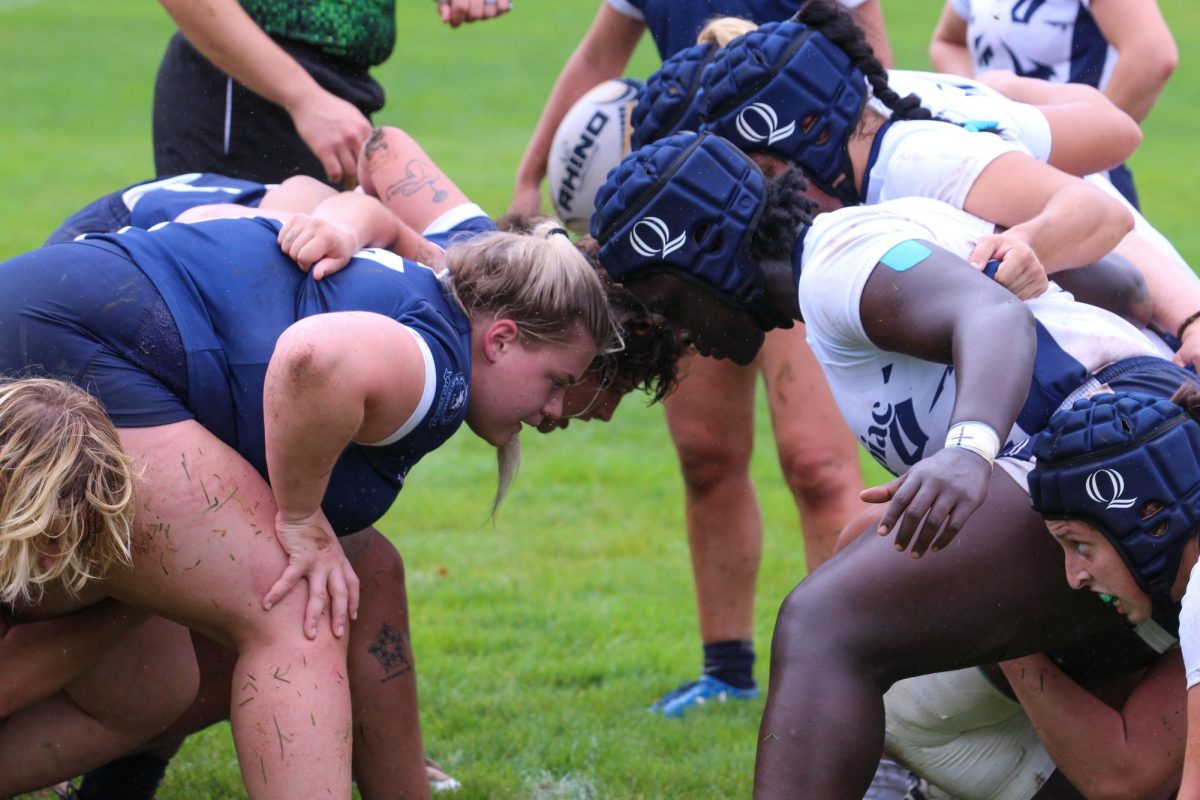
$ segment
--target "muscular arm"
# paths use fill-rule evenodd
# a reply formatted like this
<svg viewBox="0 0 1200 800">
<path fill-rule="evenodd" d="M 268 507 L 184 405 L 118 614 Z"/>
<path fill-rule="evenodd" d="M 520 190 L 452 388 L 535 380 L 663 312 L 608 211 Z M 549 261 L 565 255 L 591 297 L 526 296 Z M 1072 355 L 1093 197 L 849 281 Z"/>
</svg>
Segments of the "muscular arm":
<svg viewBox="0 0 1200 800">
<path fill-rule="evenodd" d="M 1188 736 L 1181 787 L 1177 795 L 1177 800 L 1200 800 L 1200 687 L 1194 687 L 1187 692 L 1187 722 L 1189 730 L 1196 733 Z"/>
<path fill-rule="evenodd" d="M 971 77 L 975 75 L 967 44 L 967 22 L 957 14 L 948 0 L 944 7 L 936 27 L 930 44 L 929 55 L 934 71 Z"/>
<path fill-rule="evenodd" d="M 323 89 L 304 68 L 262 31 L 236 0 L 160 0 L 185 37 L 215 66 L 258 95 L 284 108 L 292 118 L 298 133 L 321 162 L 332 182 L 354 185 L 357 153 L 372 128 L 369 122 L 355 106 Z"/>
<path fill-rule="evenodd" d="M 1052 148 L 1048 164 L 1073 175 L 1082 176 L 1110 169 L 1127 160 L 1142 142 L 1142 132 L 1137 122 L 1094 87 L 1075 83 L 1057 83 L 1019 76 L 1007 71 L 990 71 L 977 78 L 1013 100 L 1035 106 L 1046 118 L 1052 130 Z"/>
<path fill-rule="evenodd" d="M 75 613 L 38 621 L 26 622 L 10 626 L 0 615 L 0 670 L 5 675 L 0 684 L 0 720 L 29 705 L 61 690 L 118 641 L 120 637 L 148 619 L 150 615 L 113 600 L 106 600 Z"/>
<path fill-rule="evenodd" d="M 966 211 L 1008 229 L 1004 236 L 1021 240 L 1032 248 L 1048 272 L 1087 264 L 1109 253 L 1133 227 L 1133 217 L 1119 202 L 1079 179 L 1044 164 L 1022 152 L 1009 152 L 995 159 L 979 175 L 968 194 L 963 206 Z"/>
<path fill-rule="evenodd" d="M 956 395 L 950 422 L 979 421 L 993 428 L 1002 444 L 1028 393 L 1036 349 L 1033 315 L 1015 296 L 948 252 L 924 242 L 933 253 L 914 267 L 899 272 L 881 262 L 866 281 L 860 302 L 861 321 L 869 340 L 881 349 L 954 366 Z M 913 466 L 908 472 L 883 486 L 869 489 L 861 495 L 868 502 L 890 502 L 879 524 L 879 533 L 896 532 L 895 546 L 902 551 L 913 541 L 912 556 L 946 547 L 985 498 L 992 465 L 979 454 L 959 447 L 944 447 Z"/>
<path fill-rule="evenodd" d="M 1179 774 L 1187 728 L 1184 720 L 1185 686 L 1182 660 L 1177 650 L 1163 655 L 1146 673 L 1120 711 L 1110 707 L 1067 676 L 1046 656 L 1039 654 L 1000 664 L 1055 766 L 1088 798 L 1154 797 Z"/>
<path fill-rule="evenodd" d="M 387 438 L 407 420 L 419 403 L 425 380 L 424 361 L 414 338 L 399 323 L 380 315 L 362 312 L 318 314 L 295 323 L 280 337 L 267 371 L 264 392 L 266 455 L 271 484 L 282 518 L 304 518 L 318 512 L 333 467 L 342 450 L 352 442 L 373 442 Z"/>
<path fill-rule="evenodd" d="M 1104 92 L 1115 104 L 1140 123 L 1146 118 L 1178 63 L 1178 51 L 1169 29 L 1155 0 L 1092 0 L 1091 12 L 1103 36 L 1118 51 L 1118 58 Z"/>
<path fill-rule="evenodd" d="M 626 67 L 645 28 L 644 23 L 622 15 L 603 1 L 591 26 L 564 66 L 553 87 L 518 169 L 511 211 L 524 214 L 538 212 L 541 203 L 540 186 L 546 173 L 550 144 L 559 124 L 574 103 L 589 90 L 604 80 L 619 77 Z"/>
</svg>

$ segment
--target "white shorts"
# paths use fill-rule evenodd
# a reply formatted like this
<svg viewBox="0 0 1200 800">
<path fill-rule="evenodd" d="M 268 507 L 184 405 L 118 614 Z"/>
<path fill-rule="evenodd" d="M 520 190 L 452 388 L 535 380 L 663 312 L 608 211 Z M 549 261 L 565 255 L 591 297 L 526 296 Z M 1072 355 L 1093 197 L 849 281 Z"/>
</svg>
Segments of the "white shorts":
<svg viewBox="0 0 1200 800">
<path fill-rule="evenodd" d="M 996 689 L 979 669 L 971 668 L 908 679 L 897 683 L 885 694 L 886 723 L 885 750 L 890 757 L 959 800 L 1030 800 L 1056 769 L 1019 704 Z"/>
</svg>

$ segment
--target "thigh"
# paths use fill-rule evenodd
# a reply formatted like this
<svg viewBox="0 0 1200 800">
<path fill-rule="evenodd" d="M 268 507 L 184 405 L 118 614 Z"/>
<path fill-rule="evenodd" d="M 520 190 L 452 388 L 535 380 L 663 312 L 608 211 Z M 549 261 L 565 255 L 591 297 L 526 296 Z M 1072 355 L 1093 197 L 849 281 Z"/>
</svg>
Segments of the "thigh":
<svg viewBox="0 0 1200 800">
<path fill-rule="evenodd" d="M 991 481 L 988 497 L 948 548 L 916 559 L 895 550 L 892 539 L 868 530 L 799 585 L 786 602 L 777 627 L 777 643 L 800 658 L 814 636 L 823 641 L 823 648 L 868 669 L 884 689 L 897 679 L 1007 659 L 1074 641 L 1113 622 L 1113 613 L 1088 592 L 1072 591 L 1065 580 L 1063 554 L 1029 504 L 1028 495 L 1006 475 L 997 471 Z M 793 628 L 789 621 L 804 621 Z"/>
<path fill-rule="evenodd" d="M 138 485 L 138 506 L 133 535 L 133 566 L 107 580 L 110 595 L 182 623 L 235 650 L 244 638 L 281 630 L 300 639 L 305 589 L 300 585 L 269 613 L 262 608 L 262 598 L 286 566 L 286 557 L 274 534 L 275 503 L 268 485 L 250 464 L 193 420 L 163 426 L 119 429 L 122 443 L 142 475 Z"/>
<path fill-rule="evenodd" d="M 803 463 L 837 461 L 857 463 L 857 443 L 841 415 L 819 364 L 805 340 L 805 329 L 800 323 L 793 328 L 773 331 L 768 334 L 759 360 L 765 383 L 775 436 L 785 462 L 796 461 Z"/>
<path fill-rule="evenodd" d="M 677 388 L 664 402 L 669 430 L 685 467 L 691 459 L 708 459 L 722 454 L 737 461 L 748 463 L 753 444 L 754 400 L 757 372 L 755 368 L 739 366 L 729 361 L 690 355 L 680 363 L 682 378 Z"/>
</svg>

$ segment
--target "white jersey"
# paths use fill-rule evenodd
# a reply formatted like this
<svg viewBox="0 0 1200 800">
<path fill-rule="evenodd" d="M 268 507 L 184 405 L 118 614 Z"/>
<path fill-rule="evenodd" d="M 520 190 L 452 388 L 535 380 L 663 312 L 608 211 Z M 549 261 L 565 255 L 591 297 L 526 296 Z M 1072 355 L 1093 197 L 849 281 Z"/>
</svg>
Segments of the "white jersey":
<svg viewBox="0 0 1200 800">
<path fill-rule="evenodd" d="M 882 257 L 895 245 L 913 239 L 929 241 L 966 259 L 979 237 L 995 230 L 990 223 L 942 203 L 915 197 L 878 205 L 849 207 L 818 216 L 805 238 L 798 292 L 809 345 L 822 367 L 840 411 L 857 438 L 883 467 L 897 475 L 942 447 L 950 422 L 956 393 L 953 367 L 879 349 L 866 335 L 859 312 L 863 287 Z M 1038 349 L 1031 391 L 1015 425 L 1005 436 L 1008 443 L 1020 443 L 1043 426 L 1059 404 L 1101 367 L 1124 358 L 1159 355 L 1146 338 L 1125 321 L 1097 307 L 1075 302 L 1071 295 L 1053 285 L 1047 294 L 1027 302 L 1037 322 Z"/>
<path fill-rule="evenodd" d="M 1179 636 L 1186 673 L 1187 686 L 1189 690 L 1200 682 L 1200 568 L 1193 564 L 1185 594 L 1182 600 L 1182 609 L 1180 617 Z M 1181 569 L 1187 568 L 1181 564 Z"/>
<path fill-rule="evenodd" d="M 979 81 L 950 74 L 904 70 L 888 70 L 888 84 L 901 96 L 915 94 L 921 99 L 922 105 L 936 116 L 957 124 L 976 123 L 994 124 L 994 135 L 1019 145 L 1035 158 L 1043 162 L 1048 160 L 1051 150 L 1051 128 L 1044 114 L 1035 106 L 1013 100 Z M 885 116 L 890 116 L 890 110 L 872 98 L 872 106 Z"/>
<path fill-rule="evenodd" d="M 905 197 L 920 197 L 936 199 L 961 209 L 970 190 L 979 176 L 996 158 L 1011 152 L 1026 152 L 1022 146 L 987 132 L 973 132 L 959 126 L 939 121 L 904 120 L 886 123 L 876 135 L 861 192 L 865 203 L 873 204 Z"/>
<path fill-rule="evenodd" d="M 976 74 L 994 70 L 1009 70 L 1019 75 L 1063 83 L 1082 83 L 1104 89 L 1117 59 L 1117 53 L 1105 40 L 1090 12 L 1090 0 L 950 0 L 950 8 L 967 23 L 966 41 Z"/>
</svg>

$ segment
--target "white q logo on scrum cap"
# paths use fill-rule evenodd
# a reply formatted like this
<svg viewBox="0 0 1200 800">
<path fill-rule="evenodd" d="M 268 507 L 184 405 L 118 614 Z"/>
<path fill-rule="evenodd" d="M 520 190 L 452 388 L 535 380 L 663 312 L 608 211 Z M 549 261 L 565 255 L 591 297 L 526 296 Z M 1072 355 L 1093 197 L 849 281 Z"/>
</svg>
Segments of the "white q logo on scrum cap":
<svg viewBox="0 0 1200 800">
<path fill-rule="evenodd" d="M 1111 469 L 1101 469 L 1089 475 L 1085 483 L 1085 489 L 1090 499 L 1097 503 L 1105 504 L 1105 509 L 1126 509 L 1132 507 L 1138 498 L 1121 498 L 1124 488 L 1124 477 L 1118 472 Z"/>
<path fill-rule="evenodd" d="M 634 226 L 630 234 L 630 244 L 636 252 L 646 258 L 664 258 L 684 245 L 686 238 L 686 234 L 682 234 L 671 240 L 668 227 L 664 221 L 656 217 L 647 217 L 638 221 Z M 649 244 L 644 236 L 657 240 L 657 244 L 653 246 Z"/>
<path fill-rule="evenodd" d="M 748 141 L 755 143 L 765 142 L 771 144 L 790 136 L 794 133 L 796 125 L 794 121 L 780 129 L 777 114 L 772 107 L 764 103 L 756 102 L 743 109 L 739 114 L 736 120 L 736 128 L 739 134 Z M 761 126 L 767 127 L 764 133 L 756 129 Z"/>
</svg>

